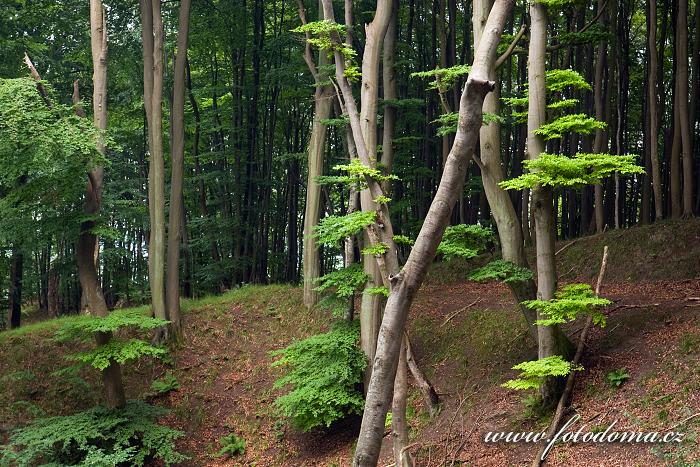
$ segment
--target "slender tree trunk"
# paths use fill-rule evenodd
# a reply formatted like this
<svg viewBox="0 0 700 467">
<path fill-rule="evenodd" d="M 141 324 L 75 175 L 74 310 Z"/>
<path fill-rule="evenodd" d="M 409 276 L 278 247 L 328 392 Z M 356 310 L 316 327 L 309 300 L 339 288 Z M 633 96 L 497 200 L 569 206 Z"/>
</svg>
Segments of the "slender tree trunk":
<svg viewBox="0 0 700 467">
<path fill-rule="evenodd" d="M 528 134 L 528 157 L 532 160 L 537 159 L 545 150 L 544 140 L 534 132 L 545 122 L 546 97 L 545 92 L 545 74 L 547 31 L 548 22 L 546 6 L 540 3 L 530 3 L 531 26 L 530 31 L 528 78 L 529 83 Z M 538 186 L 532 189 L 532 207 L 535 219 L 535 230 L 537 257 L 537 298 L 541 300 L 549 300 L 553 298 L 557 282 L 555 259 L 555 214 L 553 201 L 553 188 L 544 186 Z M 568 353 L 567 344 L 559 339 L 562 335 L 556 326 L 538 326 L 538 357 L 543 358 Z M 549 379 L 540 387 L 544 404 L 549 405 L 557 400 L 561 387 L 559 380 Z M 545 319 L 538 313 L 537 319 Z"/>
<path fill-rule="evenodd" d="M 439 186 L 414 246 L 405 265 L 398 274 L 390 276 L 391 291 L 385 310 L 380 331 L 375 359 L 360 433 L 353 463 L 356 466 L 375 466 L 378 460 L 387 412 L 392 399 L 393 385 L 399 360 L 402 339 L 398 337 L 403 331 L 410 306 L 428 270 L 463 186 L 469 158 L 473 156 L 482 120 L 482 106 L 485 95 L 494 89 L 495 83 L 488 80 L 488 72 L 492 65 L 505 21 L 513 6 L 512 0 L 497 0 L 490 15 L 486 28 L 487 34 L 480 43 L 469 78 L 462 94 L 458 129 L 453 147 L 448 157 Z M 332 8 L 330 0 L 324 0 L 324 10 Z"/>
<path fill-rule="evenodd" d="M 180 262 L 181 228 L 184 214 L 183 209 L 184 147 L 185 141 L 184 116 L 185 82 L 185 65 L 187 57 L 188 38 L 189 30 L 190 0 L 181 0 L 180 6 L 176 54 L 174 68 L 173 102 L 172 115 L 171 170 L 171 184 L 167 258 L 167 280 L 165 292 L 166 314 L 170 321 L 171 338 L 179 338 L 182 328 L 180 302 Z"/>
<path fill-rule="evenodd" d="M 23 264 L 23 255 L 19 247 L 13 246 L 12 251 L 10 271 L 10 279 L 8 299 L 9 317 L 9 323 L 10 329 L 20 328 L 21 322 L 22 288 Z"/>
<path fill-rule="evenodd" d="M 604 39 L 599 42 L 596 62 L 594 86 L 594 95 L 596 120 L 601 121 L 605 121 L 605 90 L 604 75 L 606 67 L 607 57 L 607 41 Z M 599 184 L 594 186 L 594 209 L 596 232 L 601 234 L 604 230 L 605 218 L 604 220 L 603 190 L 603 186 Z M 597 129 L 595 133 L 594 150 L 595 153 L 603 153 L 607 151 L 607 132 L 603 129 Z M 605 13 L 600 16 L 599 22 L 604 29 L 607 27 Z M 603 0 L 598 0 L 598 11 L 605 8 L 606 2 Z"/>
<path fill-rule="evenodd" d="M 683 217 L 689 217 L 693 215 L 693 152 L 690 123 L 690 116 L 688 104 L 689 94 L 688 45 L 688 0 L 678 0 L 678 7 L 676 33 L 676 58 L 677 62 L 676 69 L 676 90 L 678 108 L 674 111 L 678 113 L 682 148 L 681 152 L 683 180 L 682 200 L 683 208 L 682 213 Z"/>
<path fill-rule="evenodd" d="M 107 30 L 105 12 L 100 0 L 90 0 L 91 43 L 93 66 L 93 117 L 95 126 L 102 131 L 107 129 Z M 95 254 L 97 246 L 97 238 L 91 231 L 94 226 L 94 221 L 86 221 L 81 226 L 81 230 L 76 249 L 79 277 L 82 288 L 90 313 L 97 316 L 106 317 L 109 313 L 99 280 L 96 267 Z M 107 403 L 111 408 L 123 407 L 126 403 L 120 365 L 112 360 L 109 366 L 101 373 L 105 389 Z M 85 211 L 88 216 L 93 216 L 99 213 L 101 207 L 103 174 L 103 167 L 96 167 L 91 171 L 86 194 Z M 96 333 L 95 338 L 98 345 L 107 344 L 111 338 L 111 333 Z M 74 103 L 78 112 L 84 112 L 79 105 L 77 81 L 74 86 Z M 103 140 L 98 139 L 97 150 L 104 155 L 105 151 Z"/>
<path fill-rule="evenodd" d="M 529 267 L 525 252 L 521 226 L 509 194 L 498 185 L 504 178 L 501 160 L 500 127 L 498 121 L 492 121 L 482 127 L 480 133 L 480 162 L 479 166 L 484 189 L 492 214 L 497 226 L 502 252 L 503 259 L 522 267 Z M 537 339 L 537 330 L 534 324 L 536 313 L 522 305 L 523 301 L 535 299 L 535 286 L 534 281 L 530 280 L 509 284 L 512 293 L 522 312 L 533 338 Z M 492 5 L 492 0 L 476 0 L 473 4 L 473 25 L 475 49 L 478 48 Z M 488 94 L 484 101 L 483 112 L 495 115 L 499 114 L 499 86 L 495 66 L 489 70 L 489 79 L 497 83 L 495 92 Z"/>
<path fill-rule="evenodd" d="M 149 249 L 149 280 L 153 314 L 160 319 L 169 319 L 165 303 L 165 290 L 164 286 L 165 264 L 165 189 L 162 125 L 163 57 L 163 27 L 160 0 L 140 0 L 144 64 L 144 100 L 149 129 L 149 150 L 150 154 L 148 179 L 150 228 Z M 158 339 L 167 338 L 163 329 Z"/>
<path fill-rule="evenodd" d="M 309 309 L 318 303 L 318 294 L 315 290 L 315 282 L 320 274 L 320 256 L 319 246 L 316 240 L 312 235 L 320 219 L 321 187 L 315 179 L 323 174 L 323 165 L 327 128 L 322 122 L 328 119 L 331 114 L 335 92 L 332 86 L 322 84 L 322 79 L 318 74 L 317 68 L 313 60 L 310 45 L 307 41 L 304 53 L 304 57 L 308 67 L 315 80 L 316 86 L 314 97 L 314 114 L 308 150 L 308 168 L 304 223 L 303 253 L 304 303 Z M 298 0 L 299 14 L 302 24 L 307 22 L 303 1 Z M 327 65 L 328 61 L 323 51 L 319 55 L 319 66 Z M 306 34 L 309 40 L 310 35 Z"/>
<path fill-rule="evenodd" d="M 655 212 L 655 220 L 661 220 L 663 217 L 663 206 L 659 154 L 658 147 L 659 143 L 658 132 L 659 128 L 658 121 L 657 94 L 657 56 L 656 33 L 657 25 L 656 0 L 647 0 L 649 13 L 647 21 L 648 31 L 648 48 L 649 52 L 648 79 L 648 99 L 649 137 L 649 152 L 651 160 L 651 167 L 652 171 L 651 175 Z"/>
<path fill-rule="evenodd" d="M 396 467 L 412 467 L 413 463 L 410 454 L 406 449 L 409 441 L 408 430 L 408 423 L 406 418 L 407 396 L 408 389 L 407 384 L 408 378 L 405 335 L 401 346 L 398 364 L 394 382 L 392 405 L 392 426 L 393 450 Z"/>
</svg>

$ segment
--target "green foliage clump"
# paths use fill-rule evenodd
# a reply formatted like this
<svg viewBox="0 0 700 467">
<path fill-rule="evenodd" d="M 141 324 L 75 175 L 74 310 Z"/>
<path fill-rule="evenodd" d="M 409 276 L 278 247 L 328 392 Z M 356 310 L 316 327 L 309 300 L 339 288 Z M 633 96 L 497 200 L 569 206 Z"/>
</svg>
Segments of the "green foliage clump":
<svg viewBox="0 0 700 467">
<path fill-rule="evenodd" d="M 376 287 L 370 287 L 366 289 L 366 292 L 370 294 L 379 295 L 383 295 L 384 297 L 388 297 L 390 292 L 389 293 L 389 289 L 385 286 L 378 286 Z"/>
<path fill-rule="evenodd" d="M 184 462 L 188 458 L 174 449 L 174 441 L 184 435 L 184 433 L 156 423 L 157 419 L 168 412 L 164 409 L 139 401 L 129 401 L 123 409 L 110 409 L 100 406 L 71 415 L 37 419 L 12 433 L 8 444 L 0 447 L 0 464 L 18 466 L 48 465 L 65 466 L 82 466 L 143 465 L 147 459 L 155 458 L 167 465 Z"/>
<path fill-rule="evenodd" d="M 427 89 L 430 90 L 438 90 L 438 92 L 443 93 L 452 88 L 457 82 L 459 78 L 466 76 L 470 73 L 471 66 L 467 65 L 456 65 L 456 66 L 445 68 L 438 68 L 431 70 L 411 73 L 410 77 L 423 79 L 428 78 L 434 78 L 434 80 L 429 83 Z"/>
<path fill-rule="evenodd" d="M 84 183 L 76 183 L 76 178 L 86 175 L 88 170 L 98 164 L 104 164 L 105 160 L 97 151 L 96 146 L 100 133 L 92 124 L 90 120 L 76 116 L 72 107 L 61 104 L 48 84 L 43 83 L 51 105 L 49 106 L 37 89 L 37 82 L 30 77 L 13 79 L 0 79 L 0 234 L 4 241 L 19 244 L 40 236 L 46 238 L 68 232 L 76 235 L 79 224 L 78 214 L 82 212 L 79 202 L 85 190 Z"/>
<path fill-rule="evenodd" d="M 578 187 L 586 185 L 601 183 L 603 179 L 617 172 L 624 174 L 639 174 L 644 172 L 644 168 L 633 163 L 637 156 L 631 155 L 589 154 L 578 153 L 573 157 L 543 153 L 537 159 L 524 161 L 524 166 L 530 171 L 520 176 L 500 183 L 503 188 L 521 190 L 527 188 L 532 188 L 538 185 L 556 187 Z"/>
<path fill-rule="evenodd" d="M 436 119 L 431 122 L 439 125 L 436 131 L 436 135 L 440 137 L 456 133 L 459 117 L 459 112 L 449 112 L 441 115 Z M 496 114 L 490 113 L 483 113 L 482 120 L 483 125 L 487 125 L 493 122 L 504 124 L 505 120 L 504 118 Z"/>
<path fill-rule="evenodd" d="M 592 90 L 591 86 L 581 74 L 571 69 L 554 69 L 546 72 L 546 90 L 551 93 L 560 92 L 566 89 L 581 90 Z"/>
<path fill-rule="evenodd" d="M 349 45 L 340 39 L 341 35 L 345 34 L 346 30 L 345 26 L 329 20 L 323 20 L 308 23 L 291 30 L 291 32 L 308 34 L 308 43 L 320 50 L 332 53 L 338 51 L 345 58 L 346 62 L 345 77 L 351 82 L 358 81 L 361 75 L 356 64 L 356 51 Z"/>
<path fill-rule="evenodd" d="M 56 332 L 56 339 L 62 341 L 74 339 L 86 341 L 91 340 L 95 333 L 115 333 L 126 328 L 132 328 L 140 330 L 151 330 L 166 325 L 168 321 L 147 316 L 139 308 L 116 310 L 105 317 L 86 315 L 66 322 Z M 142 339 L 120 339 L 113 336 L 107 343 L 82 352 L 67 355 L 66 359 L 89 365 L 98 370 L 104 370 L 113 362 L 122 363 L 139 359 L 146 356 L 161 357 L 167 353 L 166 349 L 154 346 Z"/>
<path fill-rule="evenodd" d="M 618 388 L 626 381 L 630 378 L 630 374 L 626 370 L 625 368 L 614 370 L 606 374 L 606 380 L 611 387 Z"/>
<path fill-rule="evenodd" d="M 400 245 L 405 245 L 412 246 L 415 244 L 415 240 L 412 239 L 407 236 L 403 235 L 394 235 L 393 238 L 395 244 Z"/>
<path fill-rule="evenodd" d="M 110 363 L 115 362 L 122 364 L 128 361 L 137 360 L 145 356 L 160 357 L 167 353 L 166 349 L 153 346 L 143 340 L 137 339 L 122 340 L 112 339 L 107 343 L 83 352 L 74 353 L 66 356 L 67 359 L 80 362 L 89 365 L 98 370 L 103 370 L 109 367 Z"/>
<path fill-rule="evenodd" d="M 133 328 L 146 331 L 158 328 L 168 324 L 168 321 L 157 318 L 146 316 L 140 308 L 129 308 L 127 309 L 115 310 L 105 317 L 94 316 L 90 315 L 84 315 L 79 318 L 67 322 L 58 329 L 56 333 L 56 338 L 60 340 L 66 340 L 80 338 L 87 339 L 91 339 L 93 334 L 99 332 L 104 333 L 111 332 L 113 333 L 125 328 Z"/>
<path fill-rule="evenodd" d="M 332 288 L 334 289 L 334 295 L 340 298 L 349 298 L 366 283 L 369 277 L 364 271 L 360 263 L 355 263 L 348 267 L 337 270 L 320 277 L 316 281 L 317 287 L 314 289 L 320 293 Z"/>
<path fill-rule="evenodd" d="M 518 266 L 511 262 L 503 260 L 497 260 L 489 263 L 485 266 L 474 271 L 468 276 L 470 280 L 478 282 L 483 282 L 491 280 L 501 281 L 507 283 L 513 283 L 526 281 L 533 279 L 533 272 L 528 268 Z"/>
<path fill-rule="evenodd" d="M 284 367 L 287 373 L 275 382 L 275 389 L 291 386 L 291 391 L 275 399 L 275 404 L 284 416 L 290 419 L 296 428 L 306 431 L 319 427 L 327 426 L 351 413 L 360 414 L 364 406 L 364 399 L 359 389 L 363 372 L 367 365 L 366 357 L 358 347 L 359 324 L 342 322 L 336 324 L 329 332 L 312 336 L 306 339 L 295 342 L 286 348 L 272 353 L 276 357 L 282 357 L 272 363 L 272 367 Z"/>
<path fill-rule="evenodd" d="M 588 284 L 571 284 L 566 286 L 560 291 L 556 293 L 554 299 L 545 301 L 541 300 L 531 300 L 523 302 L 526 307 L 537 311 L 549 317 L 547 319 L 537 320 L 536 324 L 546 326 L 561 324 L 575 320 L 579 314 L 587 313 L 592 315 L 593 319 L 593 323 L 602 327 L 606 326 L 606 317 L 599 309 L 610 304 L 610 300 L 602 298 L 596 296 L 594 292 Z"/>
<path fill-rule="evenodd" d="M 537 389 L 541 386 L 546 378 L 551 377 L 562 377 L 567 375 L 572 371 L 579 371 L 583 367 L 571 365 L 573 364 L 565 360 L 560 356 L 553 356 L 531 361 L 523 362 L 511 368 L 522 371 L 517 379 L 510 380 L 500 385 L 506 388 L 518 390 Z"/>
<path fill-rule="evenodd" d="M 329 216 L 322 219 L 317 226 L 315 226 L 313 235 L 321 244 L 330 245 L 335 245 L 346 238 L 357 234 L 376 221 L 376 211 L 356 211 L 344 216 Z"/>
<path fill-rule="evenodd" d="M 232 433 L 219 439 L 219 443 L 222 447 L 216 454 L 217 457 L 222 457 L 229 456 L 231 457 L 245 454 L 246 444 L 245 440 L 243 438 L 239 438 L 235 433 Z"/>
<path fill-rule="evenodd" d="M 363 189 L 367 187 L 367 178 L 378 182 L 382 182 L 392 180 L 398 180 L 397 176 L 391 174 L 387 175 L 377 168 L 367 166 L 357 159 L 352 159 L 349 164 L 339 165 L 334 166 L 333 169 L 342 171 L 347 173 L 347 176 L 343 177 L 339 177 L 339 179 L 355 186 L 360 189 Z"/>
<path fill-rule="evenodd" d="M 438 247 L 437 252 L 442 255 L 445 260 L 449 260 L 456 257 L 467 259 L 477 256 L 481 252 L 487 249 L 488 245 L 494 241 L 494 236 L 492 231 L 477 224 L 473 225 L 459 224 L 461 225 L 450 226 L 446 229 L 441 242 Z"/>
<path fill-rule="evenodd" d="M 604 129 L 606 124 L 591 117 L 584 114 L 568 114 L 557 118 L 551 122 L 541 125 L 534 133 L 540 136 L 546 141 L 549 140 L 562 138 L 565 134 L 570 133 L 589 134 L 599 129 Z"/>
<path fill-rule="evenodd" d="M 153 393 L 158 395 L 165 394 L 180 388 L 180 384 L 176 377 L 169 371 L 162 379 L 153 381 L 151 385 L 151 389 Z"/>
<path fill-rule="evenodd" d="M 371 255 L 380 256 L 386 253 L 389 249 L 388 245 L 384 243 L 378 243 L 373 245 L 368 246 L 362 249 L 361 252 L 364 255 Z"/>
</svg>

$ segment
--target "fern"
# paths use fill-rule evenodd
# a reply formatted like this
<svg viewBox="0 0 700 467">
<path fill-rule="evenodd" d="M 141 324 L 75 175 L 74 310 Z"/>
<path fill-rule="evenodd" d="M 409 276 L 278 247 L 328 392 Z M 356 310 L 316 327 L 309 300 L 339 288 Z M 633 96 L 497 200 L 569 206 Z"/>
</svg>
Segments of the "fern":
<svg viewBox="0 0 700 467">
<path fill-rule="evenodd" d="M 157 419 L 167 413 L 165 409 L 153 406 L 141 401 L 129 401 L 123 409 L 110 409 L 100 406 L 71 415 L 36 419 L 26 426 L 12 432 L 8 444 L 0 447 L 0 465 L 11 465 L 21 467 L 39 465 L 81 466 L 144 465 L 146 459 L 155 458 L 168 465 L 185 461 L 187 457 L 175 450 L 174 441 L 184 435 L 184 433 L 156 423 Z"/>
<path fill-rule="evenodd" d="M 364 406 L 364 401 L 359 386 L 362 380 L 362 375 L 367 363 L 366 357 L 358 347 L 359 327 L 357 323 L 350 324 L 342 322 L 337 324 L 327 333 L 312 336 L 304 340 L 295 342 L 286 348 L 272 353 L 274 357 L 281 357 L 273 363 L 272 367 L 282 367 L 287 371 L 285 375 L 276 381 L 274 387 L 279 388 L 290 387 L 290 391 L 276 399 L 275 404 L 283 416 L 289 418 L 294 426 L 304 431 L 319 427 L 327 426 L 351 413 L 360 414 Z"/>
<path fill-rule="evenodd" d="M 219 444 L 222 446 L 215 456 L 220 457 L 241 455 L 245 454 L 246 447 L 246 443 L 244 439 L 238 437 L 235 433 L 232 433 L 219 439 Z"/>
<path fill-rule="evenodd" d="M 180 388 L 180 384 L 176 377 L 169 371 L 162 379 L 153 381 L 151 385 L 151 389 L 156 395 L 165 394 L 172 391 L 176 390 Z"/>
</svg>

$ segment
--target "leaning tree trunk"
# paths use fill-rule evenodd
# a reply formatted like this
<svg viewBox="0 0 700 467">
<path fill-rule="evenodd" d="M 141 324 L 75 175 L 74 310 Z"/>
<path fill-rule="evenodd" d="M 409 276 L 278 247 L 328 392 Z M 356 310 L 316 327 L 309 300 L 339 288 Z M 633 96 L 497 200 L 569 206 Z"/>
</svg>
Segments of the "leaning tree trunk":
<svg viewBox="0 0 700 467">
<path fill-rule="evenodd" d="M 185 136 L 184 123 L 185 77 L 185 66 L 187 54 L 190 10 L 191 0 L 182 0 L 180 4 L 179 21 L 177 43 L 177 53 L 175 58 L 174 73 L 172 119 L 171 168 L 171 184 L 167 258 L 167 279 L 165 293 L 166 314 L 170 321 L 171 338 L 179 338 L 182 328 L 180 302 L 180 249 L 183 218 L 184 214 L 183 209 L 184 145 Z"/>
<path fill-rule="evenodd" d="M 531 20 L 528 73 L 528 91 L 529 95 L 528 114 L 528 158 L 535 161 L 545 150 L 544 140 L 534 132 L 545 122 L 546 99 L 545 76 L 547 27 L 548 18 L 545 4 L 535 2 L 530 4 L 530 16 Z M 553 200 L 553 188 L 544 186 L 536 186 L 532 191 L 532 209 L 534 213 L 537 260 L 537 298 L 541 300 L 549 300 L 553 298 L 557 283 L 555 259 L 555 214 Z M 542 358 L 558 355 L 566 355 L 569 351 L 566 341 L 562 341 L 562 334 L 557 326 L 538 326 L 538 357 Z M 544 405 L 557 401 L 562 388 L 559 380 L 549 377 L 541 387 Z M 538 313 L 537 319 L 545 319 Z"/>
<path fill-rule="evenodd" d="M 384 312 L 362 424 L 354 459 L 354 466 L 374 466 L 378 461 L 384 429 L 386 414 L 391 403 L 394 382 L 399 359 L 403 331 L 410 306 L 427 273 L 457 200 L 461 193 L 469 160 L 473 155 L 482 121 L 482 106 L 485 95 L 494 89 L 495 83 L 488 80 L 488 72 L 492 65 L 505 20 L 513 5 L 513 0 L 497 0 L 489 17 L 484 37 L 476 54 L 470 76 L 462 93 L 458 129 L 452 149 L 448 157 L 438 189 L 414 246 L 405 265 L 398 274 L 393 274 L 388 277 L 391 287 L 391 292 Z M 324 0 L 324 7 L 332 8 L 329 0 Z M 344 90 L 342 95 L 347 96 L 348 92 Z"/>
<path fill-rule="evenodd" d="M 153 314 L 160 319 L 169 319 L 165 303 L 164 275 L 165 271 L 165 191 L 162 125 L 163 58 L 163 27 L 160 0 L 140 0 L 141 11 L 144 69 L 144 100 L 149 130 L 149 149 L 150 155 L 148 181 L 149 215 L 150 221 L 149 256 L 149 280 Z M 165 338 L 167 333 L 161 329 L 159 338 Z"/>
<path fill-rule="evenodd" d="M 501 246 L 503 259 L 522 267 L 529 267 L 525 252 L 521 226 L 509 195 L 499 184 L 504 178 L 500 150 L 500 124 L 496 121 L 492 121 L 482 127 L 480 133 L 480 167 L 483 186 L 494 219 L 496 223 Z M 536 313 L 523 305 L 523 301 L 535 299 L 535 285 L 533 279 L 509 284 L 514 297 L 519 305 L 533 338 L 537 340 L 537 329 L 534 325 Z M 478 48 L 492 4 L 491 0 L 476 0 L 473 5 L 473 23 L 475 48 Z M 484 101 L 483 112 L 498 115 L 499 109 L 498 83 L 494 64 L 488 72 L 489 79 L 497 83 L 495 92 L 487 95 Z"/>
<path fill-rule="evenodd" d="M 91 43 L 93 66 L 93 116 L 95 127 L 103 131 L 107 129 L 107 31 L 105 13 L 100 0 L 90 0 Z M 95 254 L 98 238 L 91 232 L 95 221 L 86 221 L 81 226 L 81 230 L 76 249 L 79 277 L 84 296 L 91 314 L 105 318 L 109 313 L 99 280 L 95 262 Z M 120 365 L 112 360 L 110 365 L 101 373 L 106 393 L 107 404 L 112 408 L 123 407 L 126 403 Z M 86 194 L 85 211 L 88 216 L 98 215 L 101 207 L 103 176 L 103 167 L 95 167 L 90 174 Z M 98 345 L 107 344 L 111 338 L 111 333 L 96 333 L 95 339 Z M 74 92 L 74 102 L 80 111 L 78 90 L 76 81 Z M 106 149 L 101 138 L 97 145 L 98 151 L 104 155 Z"/>
<path fill-rule="evenodd" d="M 657 18 L 656 0 L 647 0 L 648 4 L 648 44 L 649 54 L 648 77 L 648 102 L 649 124 L 649 152 L 651 160 L 651 166 L 652 172 L 651 176 L 655 211 L 655 220 L 661 220 L 663 217 L 663 205 L 658 146 L 659 142 L 658 133 L 659 128 L 658 123 L 657 96 L 657 69 L 658 65 L 656 40 Z"/>
</svg>

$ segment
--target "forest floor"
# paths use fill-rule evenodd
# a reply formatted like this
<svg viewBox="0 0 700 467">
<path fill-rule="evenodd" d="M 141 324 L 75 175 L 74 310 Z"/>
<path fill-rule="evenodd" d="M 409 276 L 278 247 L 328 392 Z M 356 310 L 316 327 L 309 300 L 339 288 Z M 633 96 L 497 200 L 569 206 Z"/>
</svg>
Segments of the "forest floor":
<svg viewBox="0 0 700 467">
<path fill-rule="evenodd" d="M 594 281 L 604 244 L 610 247 L 609 267 L 602 294 L 614 302 L 608 309 L 608 325 L 591 333 L 574 392 L 572 411 L 582 416 L 575 429 L 587 425 L 585 431 L 600 432 L 617 419 L 617 431 L 680 431 L 686 434 L 683 443 L 647 445 L 585 443 L 556 445 L 546 465 L 575 466 L 699 465 L 700 417 L 687 419 L 700 411 L 700 307 L 696 299 L 700 294 L 700 220 L 639 227 L 561 243 L 557 259 L 562 282 Z M 201 466 L 349 465 L 360 418 L 349 419 L 325 432 L 301 434 L 276 418 L 272 404 L 278 392 L 272 389 L 280 370 L 270 368 L 271 351 L 282 348 L 293 340 L 325 330 L 330 319 L 323 311 L 306 312 L 299 288 L 288 286 L 248 287 L 219 296 L 185 302 L 187 324 L 184 344 L 173 351 L 167 362 L 144 362 L 124 369 L 129 397 L 145 397 L 172 410 L 163 422 L 186 432 L 178 447 L 193 457 L 186 465 Z M 411 310 L 409 330 L 417 360 L 435 385 L 444 405 L 439 415 L 430 420 L 417 388 L 411 386 L 408 415 L 411 431 L 411 451 L 417 458 L 417 465 L 457 465 L 488 466 L 529 465 L 540 446 L 483 442 L 484 433 L 491 431 L 540 431 L 546 428 L 550 416 L 536 413 L 525 394 L 501 388 L 499 384 L 516 375 L 511 366 L 536 356 L 535 347 L 506 287 L 496 284 L 476 284 L 464 280 L 472 264 L 454 262 L 435 266 Z M 50 339 L 57 322 L 45 321 L 0 335 L 0 424 L 0 441 L 9 428 L 41 414 L 69 413 L 99 403 L 95 374 L 50 376 L 60 365 L 61 356 L 76 349 Z M 220 438 L 232 432 L 246 440 L 246 454 L 230 459 L 216 457 Z M 176 377 L 181 387 L 162 396 L 149 395 L 151 381 L 169 372 Z M 624 369 L 631 377 L 615 389 L 605 379 L 610 371 Z M 573 323 L 566 331 L 576 339 L 582 323 Z M 390 448 L 379 465 L 391 464 Z"/>
</svg>

